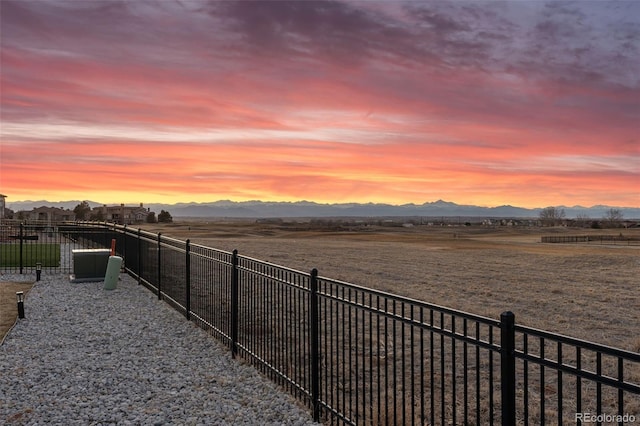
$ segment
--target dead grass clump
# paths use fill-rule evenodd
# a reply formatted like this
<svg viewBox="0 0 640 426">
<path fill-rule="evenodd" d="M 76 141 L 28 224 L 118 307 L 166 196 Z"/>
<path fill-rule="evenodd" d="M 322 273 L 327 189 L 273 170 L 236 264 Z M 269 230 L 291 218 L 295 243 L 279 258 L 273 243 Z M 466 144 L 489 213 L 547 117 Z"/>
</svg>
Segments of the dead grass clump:
<svg viewBox="0 0 640 426">
<path fill-rule="evenodd" d="M 640 337 L 635 337 L 637 338 L 632 339 L 629 345 L 631 351 L 640 353 Z"/>
</svg>

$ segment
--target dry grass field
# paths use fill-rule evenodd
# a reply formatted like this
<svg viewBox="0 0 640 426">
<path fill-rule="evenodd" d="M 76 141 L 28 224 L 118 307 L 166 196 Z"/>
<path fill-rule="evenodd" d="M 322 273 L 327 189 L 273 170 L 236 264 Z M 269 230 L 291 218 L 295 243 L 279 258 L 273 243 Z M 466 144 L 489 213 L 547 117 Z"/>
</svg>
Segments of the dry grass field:
<svg viewBox="0 0 640 426">
<path fill-rule="evenodd" d="M 350 226 L 312 222 L 259 223 L 247 220 L 187 221 L 161 225 L 144 225 L 145 230 L 228 251 L 235 249 L 241 254 L 303 271 L 318 268 L 320 275 L 496 319 L 502 311 L 512 310 L 518 323 L 633 351 L 640 352 L 640 283 L 640 245 L 623 243 L 544 244 L 540 242 L 542 235 L 622 234 L 626 237 L 640 238 L 640 229 L 589 229 L 458 226 L 446 227 L 421 225 L 410 227 L 390 227 L 383 224 Z"/>
</svg>

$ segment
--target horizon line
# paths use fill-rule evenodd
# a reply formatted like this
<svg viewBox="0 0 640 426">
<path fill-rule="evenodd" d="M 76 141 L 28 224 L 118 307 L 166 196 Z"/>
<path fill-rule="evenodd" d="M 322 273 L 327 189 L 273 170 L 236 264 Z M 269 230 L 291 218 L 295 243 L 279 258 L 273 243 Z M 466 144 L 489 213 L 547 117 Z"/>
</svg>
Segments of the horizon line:
<svg viewBox="0 0 640 426">
<path fill-rule="evenodd" d="M 590 209 L 600 207 L 606 207 L 626 209 L 640 209 L 640 206 L 623 206 L 604 204 L 594 204 L 587 206 L 578 204 L 570 205 L 561 204 L 532 207 L 524 207 L 512 204 L 489 205 L 467 204 L 461 204 L 457 202 L 440 199 L 433 201 L 425 201 L 421 203 L 410 202 L 398 204 L 387 202 L 372 201 L 362 202 L 355 201 L 333 202 L 320 202 L 306 199 L 296 200 L 267 200 L 253 199 L 241 200 L 221 199 L 201 202 L 193 201 L 169 203 L 163 202 L 147 202 L 121 203 L 123 202 L 107 203 L 87 199 L 51 200 L 32 200 L 28 199 L 9 202 L 5 202 L 7 209 L 11 204 L 20 203 L 35 203 L 39 202 L 48 203 L 59 203 L 80 202 L 85 201 L 92 203 L 103 205 L 123 205 L 127 206 L 140 204 L 147 205 L 165 205 L 169 206 L 186 205 L 184 206 L 210 204 L 223 202 L 239 204 L 245 203 L 284 204 L 308 203 L 327 206 L 344 205 L 380 205 L 396 207 L 413 206 L 423 206 L 427 204 L 445 203 L 463 207 L 467 206 L 471 207 L 492 209 L 503 207 L 508 207 L 529 210 L 543 209 L 548 207 L 565 208 L 581 208 Z"/>
</svg>

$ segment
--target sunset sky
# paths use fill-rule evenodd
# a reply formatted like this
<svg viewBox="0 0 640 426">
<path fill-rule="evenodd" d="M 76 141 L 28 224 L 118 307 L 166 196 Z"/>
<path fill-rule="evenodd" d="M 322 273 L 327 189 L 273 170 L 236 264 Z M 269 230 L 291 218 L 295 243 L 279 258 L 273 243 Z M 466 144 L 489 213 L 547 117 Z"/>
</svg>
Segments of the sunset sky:
<svg viewBox="0 0 640 426">
<path fill-rule="evenodd" d="M 372 1 L 300 2 L 194 1 L 1 1 L 1 110 L 0 191 L 8 201 L 47 199 L 53 201 L 84 199 L 107 203 L 198 202 L 228 200 L 417 203 L 442 199 L 460 204 L 533 206 L 605 204 L 640 208 L 640 1 L 514 1 L 432 2 Z"/>
</svg>

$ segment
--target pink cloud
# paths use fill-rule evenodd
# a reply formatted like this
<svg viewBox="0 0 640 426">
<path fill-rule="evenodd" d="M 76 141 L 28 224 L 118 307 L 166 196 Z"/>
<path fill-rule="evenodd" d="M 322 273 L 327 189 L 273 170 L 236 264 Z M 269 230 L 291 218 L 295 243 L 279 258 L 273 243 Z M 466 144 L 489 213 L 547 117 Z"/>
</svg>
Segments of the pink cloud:
<svg viewBox="0 0 640 426">
<path fill-rule="evenodd" d="M 401 3 L 372 5 L 358 2 L 200 3 L 133 3 L 7 2 L 2 3 L 2 191 L 16 194 L 65 188 L 70 192 L 92 191 L 85 176 L 97 174 L 106 178 L 94 184 L 101 191 L 126 191 L 181 196 L 295 199 L 421 202 L 439 197 L 464 203 L 546 205 L 557 199 L 559 204 L 638 204 L 637 188 L 640 153 L 637 131 L 640 85 L 626 69 L 640 66 L 629 41 L 640 40 L 640 27 L 625 2 L 623 16 L 591 3 L 564 7 L 554 4 Z M 608 34 L 610 21 L 620 20 L 616 35 Z M 577 17 L 590 23 L 583 28 L 576 24 Z M 597 41 L 586 49 L 584 37 Z"/>
</svg>

